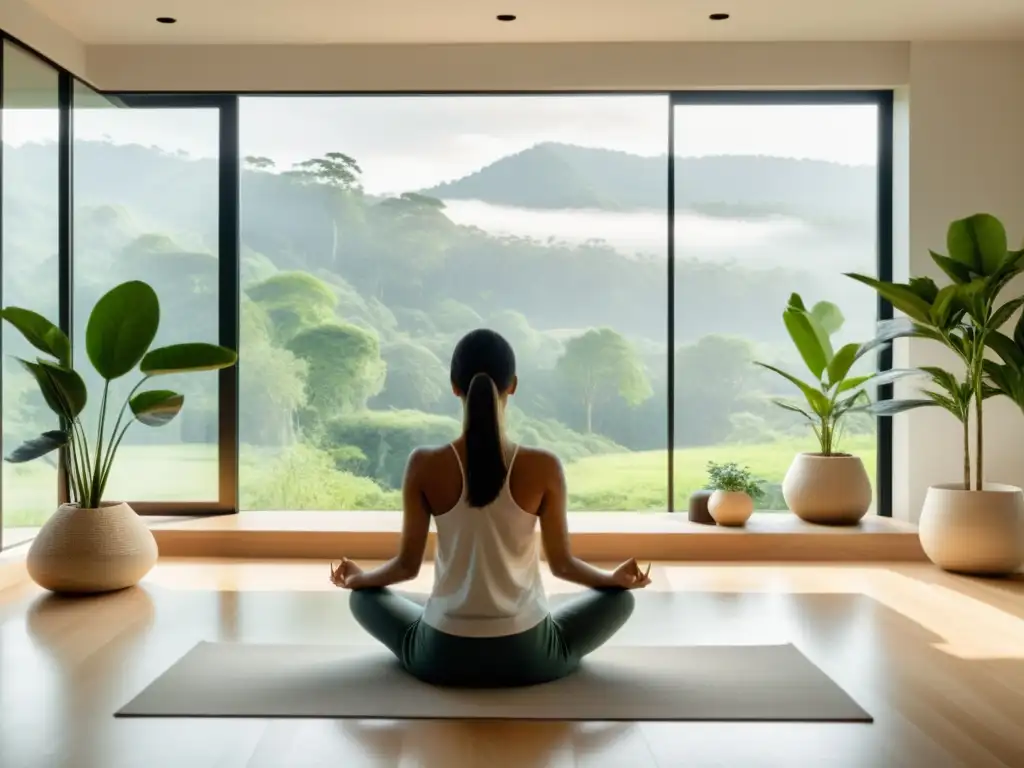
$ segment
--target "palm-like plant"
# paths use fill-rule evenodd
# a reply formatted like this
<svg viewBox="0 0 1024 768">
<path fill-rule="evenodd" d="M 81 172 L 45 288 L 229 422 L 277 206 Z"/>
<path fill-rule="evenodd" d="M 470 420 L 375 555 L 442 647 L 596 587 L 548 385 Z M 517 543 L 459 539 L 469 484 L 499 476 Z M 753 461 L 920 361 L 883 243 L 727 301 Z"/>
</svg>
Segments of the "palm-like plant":
<svg viewBox="0 0 1024 768">
<path fill-rule="evenodd" d="M 807 409 L 780 399 L 773 400 L 778 406 L 801 415 L 810 423 L 819 442 L 821 456 L 837 456 L 837 448 L 844 418 L 853 411 L 862 410 L 872 402 L 866 390 L 918 372 L 913 370 L 894 370 L 851 376 L 851 371 L 857 361 L 875 348 L 857 343 L 849 343 L 835 350 L 830 338 L 840 330 L 845 320 L 836 304 L 821 301 L 808 310 L 800 295 L 793 293 L 783 314 L 784 324 L 813 379 L 810 383 L 767 363 L 760 362 L 756 364 L 781 376 L 796 386 L 807 400 Z"/>
<path fill-rule="evenodd" d="M 159 327 L 160 309 L 157 296 L 148 284 L 134 280 L 115 287 L 98 301 L 87 322 L 85 345 L 88 358 L 104 382 L 95 441 L 91 446 L 81 419 L 87 400 L 87 386 L 71 365 L 71 345 L 65 333 L 44 317 L 25 308 L 9 307 L 0 310 L 0 316 L 18 330 L 31 345 L 49 357 L 32 360 L 18 359 L 39 386 L 46 404 L 60 419 L 60 429 L 48 431 L 15 449 L 6 460 L 13 463 L 26 462 L 60 449 L 62 471 L 74 501 L 81 507 L 91 509 L 100 507 L 118 447 L 133 421 L 154 427 L 166 425 L 179 413 L 184 403 L 184 395 L 165 389 L 141 389 L 152 378 L 169 374 L 216 370 L 235 365 L 237 353 L 223 347 L 202 343 L 185 343 L 150 349 Z M 142 377 L 122 404 L 112 428 L 108 426 L 110 383 L 134 371 L 137 365 Z"/>
<path fill-rule="evenodd" d="M 937 367 L 923 368 L 935 387 L 922 392 L 924 398 L 878 402 L 870 410 L 884 416 L 923 406 L 940 406 L 955 416 L 963 425 L 963 470 L 965 491 L 972 488 L 969 423 L 973 406 L 976 430 L 974 490 L 982 490 L 984 481 L 983 402 L 996 394 L 1007 394 L 1020 403 L 1024 402 L 1024 333 L 1019 327 L 1013 339 L 999 331 L 1024 303 L 1024 296 L 999 304 L 999 295 L 1012 278 L 1024 271 L 1024 250 L 1009 250 L 1004 226 L 998 219 L 985 213 L 952 222 L 947 233 L 948 256 L 930 252 L 934 261 L 951 282 L 941 288 L 929 277 L 916 277 L 905 283 L 888 282 L 855 273 L 848 276 L 872 287 L 907 317 L 881 322 L 878 336 L 865 347 L 874 348 L 905 336 L 935 340 L 953 352 L 962 363 L 962 371 L 953 372 Z M 986 350 L 994 350 L 1004 362 L 986 361 Z"/>
</svg>

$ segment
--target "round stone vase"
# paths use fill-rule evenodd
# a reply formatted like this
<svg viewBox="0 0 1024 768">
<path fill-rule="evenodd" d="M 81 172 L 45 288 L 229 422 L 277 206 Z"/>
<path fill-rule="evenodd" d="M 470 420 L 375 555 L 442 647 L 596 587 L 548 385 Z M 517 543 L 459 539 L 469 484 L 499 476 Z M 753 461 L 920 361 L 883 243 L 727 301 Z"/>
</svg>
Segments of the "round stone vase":
<svg viewBox="0 0 1024 768">
<path fill-rule="evenodd" d="M 795 457 L 782 483 L 782 493 L 788 507 L 793 513 L 807 522 L 824 525 L 856 525 L 870 509 L 873 498 L 873 490 L 863 463 L 859 457 L 848 455 L 825 456 L 820 454 L 802 453 Z"/>
<path fill-rule="evenodd" d="M 751 516 L 754 510 L 754 501 L 747 493 L 739 491 L 725 491 L 717 490 L 712 493 L 708 502 L 708 510 L 718 525 L 729 527 L 739 527 L 744 525 Z"/>
<path fill-rule="evenodd" d="M 962 484 L 945 484 L 930 487 L 927 492 L 918 526 L 922 547 L 931 561 L 940 567 L 951 572 L 987 576 L 1009 575 L 1019 570 L 1024 563 L 1024 492 L 1015 486 L 990 484 L 979 491 L 965 490 Z"/>
<path fill-rule="evenodd" d="M 97 509 L 84 509 L 72 504 L 63 504 L 46 523 L 32 542 L 26 560 L 28 574 L 41 587 L 58 593 L 103 593 L 134 586 L 151 570 L 158 557 L 157 544 L 150 530 L 130 506 L 124 503 L 108 503 Z"/>
</svg>

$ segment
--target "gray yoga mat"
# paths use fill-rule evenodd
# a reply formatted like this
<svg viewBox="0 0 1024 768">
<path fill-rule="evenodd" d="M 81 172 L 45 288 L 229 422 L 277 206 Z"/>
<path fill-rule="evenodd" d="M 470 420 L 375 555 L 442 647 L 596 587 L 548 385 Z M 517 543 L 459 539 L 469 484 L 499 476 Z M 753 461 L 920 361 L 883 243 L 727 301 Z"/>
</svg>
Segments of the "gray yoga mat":
<svg viewBox="0 0 1024 768">
<path fill-rule="evenodd" d="M 119 716 L 400 719 L 486 719 L 604 721 L 829 721 L 870 722 L 872 717 L 793 646 L 695 646 L 649 647 L 608 646 L 591 655 L 577 673 L 560 681 L 526 688 L 494 690 L 441 689 L 424 684 L 407 675 L 388 652 L 366 647 L 235 644 L 201 642 L 120 711 Z"/>
</svg>

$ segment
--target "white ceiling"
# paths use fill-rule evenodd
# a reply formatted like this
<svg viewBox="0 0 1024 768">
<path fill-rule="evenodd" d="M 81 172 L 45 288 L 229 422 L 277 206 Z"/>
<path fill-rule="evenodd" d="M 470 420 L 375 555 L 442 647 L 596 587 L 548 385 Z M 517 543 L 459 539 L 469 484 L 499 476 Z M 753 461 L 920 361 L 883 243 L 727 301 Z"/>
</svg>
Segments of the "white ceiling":
<svg viewBox="0 0 1024 768">
<path fill-rule="evenodd" d="M 351 43 L 462 43 L 592 41 L 878 41 L 985 39 L 1024 39 L 1024 0 L 360 0 L 69 0 L 29 0 L 38 8 L 81 40 L 91 44 L 285 43 L 306 44 Z M 494 19 L 499 12 L 517 14 L 516 22 L 502 24 Z M 733 17 L 723 22 L 708 21 L 709 13 L 728 12 Z M 177 17 L 176 25 L 158 25 L 156 16 Z"/>
</svg>

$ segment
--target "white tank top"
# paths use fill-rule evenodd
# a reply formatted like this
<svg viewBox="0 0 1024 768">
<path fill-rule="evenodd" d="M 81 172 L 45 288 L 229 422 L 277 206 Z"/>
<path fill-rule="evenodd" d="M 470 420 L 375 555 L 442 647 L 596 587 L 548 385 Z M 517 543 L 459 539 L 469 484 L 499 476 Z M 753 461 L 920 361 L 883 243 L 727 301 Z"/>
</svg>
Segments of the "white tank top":
<svg viewBox="0 0 1024 768">
<path fill-rule="evenodd" d="M 457 451 L 453 445 L 462 477 L 462 492 L 456 505 L 446 513 L 434 517 L 437 533 L 434 587 L 425 607 L 423 622 L 447 634 L 468 637 L 492 637 L 512 635 L 531 629 L 547 617 L 549 610 L 540 574 L 538 538 L 535 534 L 538 517 L 522 510 L 514 501 L 510 491 L 512 468 L 519 447 L 513 453 L 502 489 L 494 501 L 484 507 L 474 508 L 468 504 L 466 475 Z"/>
</svg>

